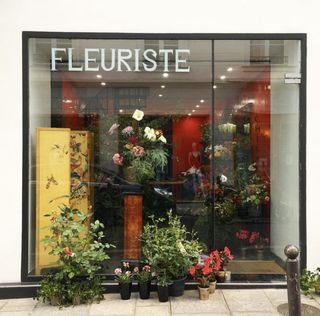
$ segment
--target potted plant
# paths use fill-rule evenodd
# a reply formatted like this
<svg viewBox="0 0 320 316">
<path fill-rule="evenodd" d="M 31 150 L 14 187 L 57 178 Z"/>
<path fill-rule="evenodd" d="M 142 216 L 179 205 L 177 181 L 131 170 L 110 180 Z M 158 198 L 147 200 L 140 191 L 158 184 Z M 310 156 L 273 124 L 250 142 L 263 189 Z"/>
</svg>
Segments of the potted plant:
<svg viewBox="0 0 320 316">
<path fill-rule="evenodd" d="M 234 259 L 234 257 L 231 253 L 230 249 L 226 246 L 223 249 L 223 250 L 218 251 L 218 254 L 220 258 L 220 268 L 217 272 L 216 276 L 218 284 L 220 282 L 222 283 L 226 280 L 227 270 L 230 277 L 230 273 L 227 269 L 228 263 Z"/>
<path fill-rule="evenodd" d="M 209 265 L 212 269 L 212 271 L 210 275 L 209 276 L 210 285 L 209 288 L 209 293 L 212 294 L 215 292 L 217 280 L 216 282 L 216 274 L 221 268 L 221 259 L 218 250 L 213 250 L 204 260 L 204 262 L 209 264 Z"/>
<path fill-rule="evenodd" d="M 243 260 L 246 256 L 246 253 L 247 247 L 249 244 L 250 233 L 249 231 L 244 229 L 241 229 L 235 233 L 236 238 L 239 240 L 240 246 L 241 257 Z"/>
<path fill-rule="evenodd" d="M 144 265 L 141 270 L 137 267 L 134 268 L 134 271 L 136 275 L 138 282 L 139 294 L 141 299 L 149 299 L 150 296 L 151 284 L 152 277 L 151 268 L 149 265 Z"/>
<path fill-rule="evenodd" d="M 143 243 L 142 249 L 148 263 L 153 267 L 154 271 L 160 275 L 166 274 L 172 281 L 172 285 L 170 287 L 170 295 L 175 296 L 179 296 L 183 295 L 185 282 L 189 267 L 191 266 L 194 260 L 198 258 L 202 250 L 202 246 L 192 233 L 187 232 L 186 227 L 181 222 L 180 217 L 173 215 L 171 210 L 167 214 L 167 219 L 163 218 L 156 219 L 151 216 L 151 222 L 146 224 L 141 235 L 141 239 Z"/>
<path fill-rule="evenodd" d="M 256 250 L 257 254 L 257 260 L 263 260 L 263 256 L 265 249 L 269 244 L 269 238 L 264 238 L 260 232 L 252 231 L 249 240 L 249 244 L 253 245 Z"/>
<path fill-rule="evenodd" d="M 167 302 L 169 298 L 169 286 L 171 283 L 171 281 L 169 277 L 164 273 L 164 274 L 158 276 L 157 279 L 157 285 L 158 297 L 160 302 Z"/>
<path fill-rule="evenodd" d="M 128 262 L 123 262 L 121 268 L 116 268 L 114 272 L 116 280 L 119 284 L 119 289 L 120 295 L 122 300 L 126 300 L 130 299 L 131 296 L 132 286 L 133 275 L 130 269 L 130 266 Z"/>
<path fill-rule="evenodd" d="M 305 269 L 302 274 L 300 279 L 300 283 L 302 292 L 306 295 L 311 295 L 314 293 L 318 295 L 320 295 L 320 268 L 317 268 L 314 272 Z"/>
<path fill-rule="evenodd" d="M 85 303 L 94 299 L 99 300 L 103 299 L 103 290 L 100 279 L 96 274 L 101 268 L 102 262 L 110 258 L 106 253 L 107 249 L 114 246 L 103 242 L 104 234 L 102 230 L 105 227 L 98 221 L 90 222 L 91 214 L 86 215 L 77 209 L 72 209 L 64 205 L 60 208 L 60 212 L 54 212 L 45 216 L 50 216 L 51 222 L 50 229 L 51 235 L 45 237 L 42 241 L 49 250 L 50 255 L 58 256 L 57 268 L 53 274 L 45 277 L 40 283 L 40 287 L 37 293 L 37 299 L 44 302 L 48 301 L 52 304 L 65 305 Z M 87 289 L 85 297 L 82 294 L 84 288 Z M 81 279 L 81 283 L 79 285 L 79 279 Z"/>
<path fill-rule="evenodd" d="M 213 272 L 213 270 L 210 263 L 210 258 L 208 258 L 203 262 L 199 262 L 194 265 L 190 267 L 189 272 L 193 279 L 199 283 L 198 289 L 199 293 L 199 296 L 200 300 L 207 300 L 209 299 L 210 289 L 210 277 Z"/>
<path fill-rule="evenodd" d="M 248 179 L 246 183 L 241 185 L 238 199 L 242 205 L 248 209 L 248 215 L 252 217 L 262 217 L 262 204 L 266 204 L 270 202 L 270 197 L 268 187 L 268 182 L 262 181 L 260 177 L 256 173 L 256 164 L 254 163 L 248 166 Z"/>
</svg>

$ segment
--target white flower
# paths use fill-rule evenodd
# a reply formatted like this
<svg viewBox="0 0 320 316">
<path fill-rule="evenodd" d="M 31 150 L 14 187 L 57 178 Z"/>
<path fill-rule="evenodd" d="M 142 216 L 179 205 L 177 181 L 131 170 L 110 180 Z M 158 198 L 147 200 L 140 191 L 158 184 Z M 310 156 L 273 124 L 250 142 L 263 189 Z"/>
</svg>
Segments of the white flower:
<svg viewBox="0 0 320 316">
<path fill-rule="evenodd" d="M 222 174 L 220 177 L 220 179 L 222 183 L 226 183 L 228 179 L 227 178 L 226 176 Z"/>
<path fill-rule="evenodd" d="M 136 109 L 132 116 L 132 118 L 133 118 L 138 121 L 141 121 L 144 115 L 144 112 L 137 109 Z"/>
<path fill-rule="evenodd" d="M 162 135 L 159 137 L 159 140 L 163 142 L 164 143 L 166 143 L 167 142 L 165 137 Z"/>
<path fill-rule="evenodd" d="M 183 256 L 187 255 L 186 249 L 185 248 L 181 242 L 180 240 L 177 245 L 178 245 L 179 250 Z"/>
<path fill-rule="evenodd" d="M 111 136 L 115 130 L 119 127 L 119 124 L 115 123 L 110 127 L 110 128 L 108 132 Z"/>
<path fill-rule="evenodd" d="M 156 141 L 156 137 L 155 130 L 151 128 L 147 127 L 144 130 L 145 133 L 144 136 L 145 137 L 152 141 Z"/>
</svg>

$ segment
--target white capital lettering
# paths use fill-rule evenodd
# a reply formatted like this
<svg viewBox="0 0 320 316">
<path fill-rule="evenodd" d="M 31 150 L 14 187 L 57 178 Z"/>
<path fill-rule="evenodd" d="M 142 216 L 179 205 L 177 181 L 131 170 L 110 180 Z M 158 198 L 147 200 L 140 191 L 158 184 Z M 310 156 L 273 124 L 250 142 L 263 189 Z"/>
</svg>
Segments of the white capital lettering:
<svg viewBox="0 0 320 316">
<path fill-rule="evenodd" d="M 89 62 L 93 62 L 96 63 L 96 58 L 89 58 L 89 53 L 99 53 L 99 49 L 95 48 L 85 48 L 85 71 L 99 71 L 99 66 L 93 67 L 89 67 Z"/>
<path fill-rule="evenodd" d="M 51 48 L 51 71 L 57 71 L 56 66 L 56 61 L 58 61 L 62 62 L 62 57 L 56 57 L 56 52 L 60 51 L 66 53 L 66 48 Z"/>
<path fill-rule="evenodd" d="M 166 72 L 170 71 L 168 69 L 168 65 L 169 53 L 173 54 L 173 50 L 171 49 L 160 49 L 159 52 L 159 54 L 163 53 L 164 57 L 164 71 Z"/>
<path fill-rule="evenodd" d="M 143 64 L 144 70 L 148 72 L 151 72 L 156 70 L 157 66 L 157 64 L 155 60 L 157 55 L 155 51 L 151 49 L 148 49 L 144 51 L 143 55 L 144 59 L 148 61 L 154 65 L 152 67 L 148 67 L 148 65 L 144 63 Z M 149 51 L 154 58 L 155 59 L 151 59 L 148 55 Z"/>
<path fill-rule="evenodd" d="M 134 71 L 137 72 L 139 72 L 140 71 L 139 66 L 139 59 L 140 49 L 135 49 L 135 67 Z"/>
<path fill-rule="evenodd" d="M 118 65 L 117 69 L 118 71 L 122 71 L 121 66 L 122 63 L 127 69 L 126 71 L 131 71 L 131 69 L 129 65 L 125 60 L 127 60 L 131 58 L 132 57 L 132 53 L 130 49 L 118 49 Z M 122 55 L 123 53 L 127 55 Z"/>
<path fill-rule="evenodd" d="M 175 60 L 176 58 L 175 65 L 175 71 L 178 72 L 190 72 L 190 66 L 188 66 L 185 68 L 179 68 L 179 64 L 182 63 L 186 63 L 186 59 L 179 59 L 179 53 L 188 53 L 190 56 L 190 50 L 188 49 L 177 49 L 175 53 Z"/>
<path fill-rule="evenodd" d="M 81 66 L 77 68 L 78 67 L 73 67 L 73 61 L 72 54 L 73 48 L 68 48 L 68 70 L 71 71 L 83 71 L 83 66 Z"/>
<path fill-rule="evenodd" d="M 104 71 L 112 71 L 114 69 L 115 65 L 115 49 L 111 49 L 111 63 L 109 68 L 108 69 L 105 65 L 105 50 L 103 47 L 101 50 L 101 66 Z"/>
</svg>

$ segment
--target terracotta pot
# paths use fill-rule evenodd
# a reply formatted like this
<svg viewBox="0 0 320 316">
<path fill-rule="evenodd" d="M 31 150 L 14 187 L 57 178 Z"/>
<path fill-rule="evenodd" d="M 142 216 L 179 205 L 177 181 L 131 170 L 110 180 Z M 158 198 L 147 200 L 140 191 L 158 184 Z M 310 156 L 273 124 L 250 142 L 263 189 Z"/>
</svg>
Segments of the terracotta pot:
<svg viewBox="0 0 320 316">
<path fill-rule="evenodd" d="M 81 304 L 81 300 L 80 295 L 75 295 L 77 296 L 73 297 L 73 305 L 80 305 Z"/>
<path fill-rule="evenodd" d="M 209 298 L 210 290 L 209 286 L 208 288 L 202 288 L 198 286 L 199 295 L 199 299 L 202 300 L 208 300 Z"/>
<path fill-rule="evenodd" d="M 217 283 L 223 283 L 225 282 L 226 272 L 222 270 L 218 271 L 216 273 L 216 279 Z"/>
<path fill-rule="evenodd" d="M 213 294 L 215 292 L 216 288 L 216 283 L 218 282 L 214 281 L 212 282 L 210 282 L 209 291 L 210 294 Z"/>
<path fill-rule="evenodd" d="M 50 298 L 50 304 L 53 306 L 58 306 L 60 301 L 59 302 L 59 297 L 57 296 L 53 296 L 51 297 Z"/>
</svg>

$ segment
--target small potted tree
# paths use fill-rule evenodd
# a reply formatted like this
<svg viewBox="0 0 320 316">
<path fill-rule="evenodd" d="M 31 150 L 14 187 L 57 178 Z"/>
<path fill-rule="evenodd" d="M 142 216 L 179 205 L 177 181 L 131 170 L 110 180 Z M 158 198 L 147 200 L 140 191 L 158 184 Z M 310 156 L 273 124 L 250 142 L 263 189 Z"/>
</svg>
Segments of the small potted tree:
<svg viewBox="0 0 320 316">
<path fill-rule="evenodd" d="M 144 265 L 141 270 L 137 267 L 134 268 L 134 271 L 136 275 L 138 282 L 139 294 L 141 299 L 149 299 L 150 296 L 151 284 L 152 277 L 151 268 L 149 265 Z"/>
<path fill-rule="evenodd" d="M 185 282 L 189 267 L 193 264 L 194 260 L 198 258 L 202 250 L 202 247 L 194 235 L 188 232 L 178 216 L 173 216 L 171 209 L 167 214 L 167 219 L 163 218 L 156 219 L 151 216 L 151 222 L 145 225 L 141 237 L 143 244 L 143 253 L 146 258 L 148 263 L 152 266 L 155 272 L 162 275 L 165 270 L 167 276 L 172 280 L 172 284 L 170 287 L 170 295 L 175 296 L 179 296 L 183 295 Z"/>
<path fill-rule="evenodd" d="M 123 262 L 121 268 L 116 268 L 114 272 L 115 273 L 116 281 L 118 281 L 120 294 L 122 300 L 126 300 L 130 299 L 131 296 L 132 286 L 133 275 L 130 269 L 130 266 L 128 262 Z"/>
<path fill-rule="evenodd" d="M 100 278 L 96 275 L 102 266 L 102 262 L 110 258 L 106 253 L 107 249 L 115 246 L 102 242 L 104 235 L 102 229 L 105 227 L 98 221 L 90 222 L 91 214 L 86 215 L 79 210 L 64 205 L 60 208 L 60 212 L 55 212 L 45 215 L 50 217 L 51 223 L 50 227 L 51 235 L 47 235 L 42 241 L 49 250 L 49 254 L 58 257 L 57 267 L 53 274 L 46 276 L 40 283 L 40 287 L 37 293 L 37 299 L 45 302 L 49 302 L 53 305 L 68 305 L 73 304 L 86 303 L 95 299 L 99 301 L 103 298 L 103 290 Z"/>
</svg>

